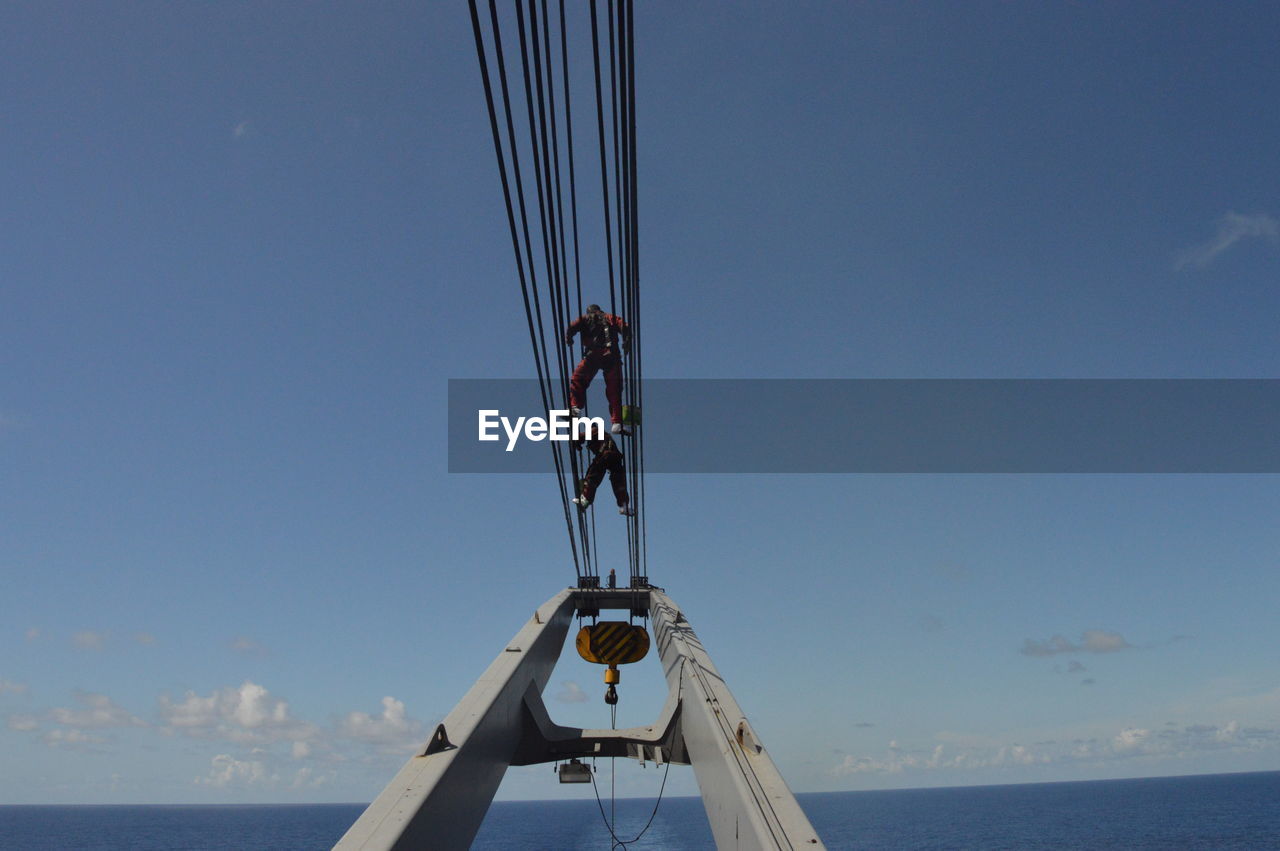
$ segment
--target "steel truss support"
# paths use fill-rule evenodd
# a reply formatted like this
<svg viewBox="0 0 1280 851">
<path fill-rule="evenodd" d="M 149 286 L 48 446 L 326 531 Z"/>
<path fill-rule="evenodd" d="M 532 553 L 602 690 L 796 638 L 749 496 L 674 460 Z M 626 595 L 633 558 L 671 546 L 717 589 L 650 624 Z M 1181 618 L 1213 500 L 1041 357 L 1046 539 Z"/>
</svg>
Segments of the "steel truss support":
<svg viewBox="0 0 1280 851">
<path fill-rule="evenodd" d="M 411 758 L 335 846 L 336 851 L 468 848 L 480 826 L 507 767 L 590 757 L 624 756 L 644 761 L 692 764 L 717 846 L 722 849 L 783 849 L 824 847 L 678 606 L 658 588 L 566 589 L 541 605 L 437 729 L 420 753 Z M 551 720 L 541 696 L 563 648 L 574 613 L 646 609 L 668 685 L 668 700 L 654 725 L 615 730 L 562 727 Z"/>
</svg>

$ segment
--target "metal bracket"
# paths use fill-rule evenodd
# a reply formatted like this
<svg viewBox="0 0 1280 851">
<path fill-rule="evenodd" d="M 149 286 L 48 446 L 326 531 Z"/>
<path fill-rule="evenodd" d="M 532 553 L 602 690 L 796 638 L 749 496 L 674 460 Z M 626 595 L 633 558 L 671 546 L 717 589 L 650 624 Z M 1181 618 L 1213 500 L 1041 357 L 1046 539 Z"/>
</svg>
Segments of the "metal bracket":
<svg viewBox="0 0 1280 851">
<path fill-rule="evenodd" d="M 437 727 L 429 741 L 422 755 L 428 756 L 441 752 L 449 750 L 454 750 L 457 746 L 449 741 L 444 724 L 440 723 Z"/>
</svg>

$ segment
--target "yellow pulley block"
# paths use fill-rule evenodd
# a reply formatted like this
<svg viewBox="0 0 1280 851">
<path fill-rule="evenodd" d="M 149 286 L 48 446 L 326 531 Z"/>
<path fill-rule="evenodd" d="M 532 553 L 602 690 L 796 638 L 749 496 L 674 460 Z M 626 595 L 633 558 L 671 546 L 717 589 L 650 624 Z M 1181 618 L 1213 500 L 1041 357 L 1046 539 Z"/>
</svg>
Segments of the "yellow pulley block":
<svg viewBox="0 0 1280 851">
<path fill-rule="evenodd" d="M 646 656 L 650 645 L 650 638 L 644 626 L 621 622 L 601 621 L 595 624 L 583 626 L 576 637 L 576 647 L 582 659 L 597 664 L 614 665 L 638 662 Z"/>
</svg>

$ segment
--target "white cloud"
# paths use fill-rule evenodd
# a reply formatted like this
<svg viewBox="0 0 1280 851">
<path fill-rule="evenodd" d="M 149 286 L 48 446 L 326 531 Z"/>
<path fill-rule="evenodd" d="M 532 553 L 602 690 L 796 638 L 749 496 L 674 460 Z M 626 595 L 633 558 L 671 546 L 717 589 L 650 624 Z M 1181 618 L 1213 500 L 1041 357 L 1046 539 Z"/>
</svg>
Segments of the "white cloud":
<svg viewBox="0 0 1280 851">
<path fill-rule="evenodd" d="M 226 742 L 246 749 L 246 754 L 227 748 L 206 778 L 197 781 L 214 787 L 232 783 L 277 781 L 273 767 L 288 759 L 315 763 L 376 760 L 389 755 L 403 756 L 419 748 L 426 738 L 425 723 L 409 716 L 404 703 L 391 696 L 383 697 L 379 714 L 354 711 L 337 718 L 326 728 L 293 716 L 288 702 L 248 679 L 238 686 L 221 688 L 204 695 L 188 690 L 179 698 L 161 694 L 153 723 L 142 720 L 103 694 L 78 691 L 73 704 L 36 712 L 2 716 L 8 730 L 29 733 L 52 747 L 70 748 L 110 743 L 114 737 L 99 737 L 97 731 L 113 728 L 146 728 L 167 736 L 181 735 L 200 740 Z M 309 773 L 300 782 L 310 785 L 327 782 L 327 775 Z M 20 693 L 26 686 L 0 679 L 3 692 Z"/>
<path fill-rule="evenodd" d="M 1113 750 L 1118 753 L 1126 753 L 1140 749 L 1151 735 L 1149 730 L 1141 728 L 1126 728 L 1114 737 L 1112 744 Z"/>
<path fill-rule="evenodd" d="M 305 766 L 296 772 L 290 784 L 294 788 L 314 788 L 325 785 L 336 778 L 337 774 L 334 770 L 318 772 L 311 766 Z"/>
<path fill-rule="evenodd" d="M 153 634 L 142 632 L 134 634 L 134 641 L 139 644 L 146 646 L 150 646 L 155 644 L 156 640 Z"/>
<path fill-rule="evenodd" d="M 953 762 L 945 756 L 945 745 L 938 744 L 930 751 L 909 752 L 900 748 L 895 740 L 891 740 L 883 757 L 844 755 L 840 763 L 830 772 L 836 776 L 844 776 L 861 773 L 883 773 L 898 774 L 910 769 L 937 769 Z"/>
<path fill-rule="evenodd" d="M 426 738 L 425 723 L 409 716 L 404 703 L 389 695 L 381 700 L 381 711 L 375 714 L 357 711 L 333 718 L 333 723 L 324 727 L 293 716 L 288 702 L 248 679 L 238 686 L 216 689 L 206 695 L 187 690 L 180 698 L 165 694 L 158 698 L 155 718 L 148 723 L 101 694 L 77 690 L 72 704 L 34 712 L 0 716 L 8 730 L 30 735 L 51 748 L 92 752 L 121 747 L 115 736 L 101 731 L 144 728 L 165 736 L 182 736 L 204 741 L 222 742 L 207 774 L 193 781 L 207 787 L 263 785 L 310 788 L 329 783 L 338 777 L 333 766 L 354 761 L 380 765 L 392 756 L 400 759 L 420 748 Z M 0 679 L 4 693 L 23 691 L 24 685 Z"/>
<path fill-rule="evenodd" d="M 319 732 L 315 725 L 295 719 L 290 714 L 287 702 L 271 695 L 267 689 L 250 681 L 246 681 L 238 687 L 229 687 L 218 690 L 206 697 L 191 691 L 186 692 L 182 701 L 174 702 L 166 695 L 160 696 L 160 715 L 167 729 L 195 737 L 224 739 L 241 743 L 265 743 L 313 738 Z"/>
<path fill-rule="evenodd" d="M 844 754 L 830 772 L 835 778 L 863 773 L 894 774 L 913 772 L 1069 763 L 1100 763 L 1144 757 L 1181 758 L 1208 751 L 1255 751 L 1280 748 L 1280 729 L 1243 727 L 1233 720 L 1221 725 L 1204 724 L 1167 728 L 1157 733 L 1142 727 L 1128 726 L 1108 735 L 1060 742 L 1049 740 L 1030 746 L 1014 743 L 999 743 L 986 736 L 945 732 L 937 734 L 945 742 L 929 748 L 905 749 L 892 739 L 883 755 L 862 755 Z"/>
<path fill-rule="evenodd" d="M 575 681 L 563 681 L 562 688 L 555 696 L 556 701 L 564 703 L 580 703 L 588 701 L 588 696 Z"/>
<path fill-rule="evenodd" d="M 1233 212 L 1228 212 L 1218 219 L 1216 235 L 1208 241 L 1192 248 L 1180 255 L 1175 263 L 1175 269 L 1180 270 L 1188 266 L 1204 267 L 1210 264 L 1216 257 L 1244 239 L 1259 238 L 1274 243 L 1280 241 L 1280 221 L 1264 213 L 1245 215 Z"/>
<path fill-rule="evenodd" d="M 425 739 L 423 723 L 407 717 L 404 703 L 388 695 L 382 699 L 383 711 L 379 716 L 375 717 L 363 712 L 353 711 L 340 720 L 338 732 L 343 737 L 376 745 L 381 752 L 408 753 L 420 746 Z"/>
<path fill-rule="evenodd" d="M 14 714 L 7 718 L 8 729 L 23 732 L 39 733 L 38 739 L 50 747 L 78 749 L 104 743 L 107 739 L 84 731 L 126 727 L 146 727 L 147 723 L 116 704 L 106 695 L 77 691 L 73 695 L 79 704 L 77 708 L 55 707 L 42 714 Z M 41 732 L 42 727 L 47 724 L 60 725 Z"/>
<path fill-rule="evenodd" d="M 50 720 L 63 726 L 77 728 L 94 728 L 146 726 L 146 722 L 130 713 L 116 704 L 106 695 L 77 691 L 73 695 L 82 708 L 72 709 L 58 707 L 49 711 Z"/>
<path fill-rule="evenodd" d="M 1092 629 L 1084 631 L 1082 639 L 1082 649 L 1088 652 L 1099 653 L 1115 652 L 1133 647 L 1120 634 L 1103 630 Z"/>
<path fill-rule="evenodd" d="M 35 627 L 31 627 L 26 630 L 24 634 L 25 640 L 29 642 L 35 641 L 41 637 L 41 630 Z"/>
<path fill-rule="evenodd" d="M 1238 740 L 1240 736 L 1240 730 L 1239 725 L 1236 721 L 1232 720 L 1225 726 L 1214 731 L 1213 736 L 1216 742 L 1233 742 Z"/>
<path fill-rule="evenodd" d="M 39 721 L 36 716 L 29 714 L 12 714 L 7 717 L 6 722 L 7 727 L 12 730 L 24 732 L 29 732 L 39 730 Z"/>
<path fill-rule="evenodd" d="M 1134 647 L 1118 633 L 1095 629 L 1085 630 L 1079 643 L 1073 643 L 1059 633 L 1046 640 L 1037 641 L 1029 638 L 1025 639 L 1020 652 L 1024 655 L 1036 657 L 1050 656 L 1062 653 L 1079 653 L 1083 652 L 1100 653 L 1116 652 Z"/>
<path fill-rule="evenodd" d="M 245 655 L 254 656 L 264 656 L 267 652 L 265 648 L 250 638 L 243 636 L 237 636 L 230 645 L 232 650 Z"/>
<path fill-rule="evenodd" d="M 235 703 L 231 713 L 232 719 L 243 727 L 253 728 L 272 723 L 285 723 L 289 722 L 287 702 L 272 698 L 264 687 L 246 681 L 238 691 L 239 699 Z"/>
<path fill-rule="evenodd" d="M 194 779 L 197 784 L 223 788 L 234 785 L 250 786 L 276 780 L 277 778 L 269 774 L 264 762 L 257 760 L 240 761 L 227 754 L 220 754 L 212 758 L 210 771 L 207 776 Z"/>
<path fill-rule="evenodd" d="M 72 749 L 88 748 L 90 746 L 102 743 L 106 740 L 101 737 L 85 733 L 80 730 L 53 729 L 43 734 L 39 739 L 50 747 L 64 747 Z"/>
<path fill-rule="evenodd" d="M 73 644 L 78 648 L 93 651 L 100 651 L 105 644 L 107 637 L 104 633 L 85 630 L 75 633 L 72 637 Z"/>
<path fill-rule="evenodd" d="M 333 725 L 324 728 L 293 716 L 287 701 L 273 695 L 263 686 L 247 681 L 238 686 L 222 688 L 204 696 L 189 690 L 179 700 L 163 694 L 159 699 L 160 732 L 171 735 L 178 734 L 197 739 L 223 741 L 254 748 L 253 758 L 271 764 L 273 759 L 291 757 L 296 760 L 323 760 L 367 759 L 375 754 L 403 756 L 419 748 L 426 739 L 425 723 L 408 716 L 403 702 L 389 696 L 382 698 L 382 711 L 376 715 L 355 710 L 335 719 Z M 288 745 L 287 751 L 275 749 L 277 745 Z"/>
<path fill-rule="evenodd" d="M 0 696 L 7 693 L 18 694 L 26 694 L 28 690 L 28 686 L 26 684 L 0 679 Z"/>
<path fill-rule="evenodd" d="M 1031 639 L 1026 639 L 1020 652 L 1024 655 L 1035 656 L 1046 656 L 1070 652 L 1077 652 L 1079 648 L 1061 635 L 1055 635 L 1046 641 L 1035 641 Z"/>
<path fill-rule="evenodd" d="M 249 121 L 241 121 L 232 129 L 232 135 L 234 139 L 242 139 L 252 131 L 252 126 Z"/>
</svg>

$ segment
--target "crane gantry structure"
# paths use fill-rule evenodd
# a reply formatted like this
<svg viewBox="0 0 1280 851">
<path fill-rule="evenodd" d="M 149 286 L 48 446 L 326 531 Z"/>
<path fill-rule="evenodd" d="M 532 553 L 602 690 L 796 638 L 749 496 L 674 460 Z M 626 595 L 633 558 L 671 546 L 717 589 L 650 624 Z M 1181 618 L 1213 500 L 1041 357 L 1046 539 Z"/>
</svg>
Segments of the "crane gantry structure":
<svg viewBox="0 0 1280 851">
<path fill-rule="evenodd" d="M 621 589 L 573 588 L 561 591 L 538 608 L 435 731 L 421 752 L 411 758 L 338 843 L 337 851 L 382 851 L 386 849 L 468 849 L 508 767 L 595 757 L 627 757 L 643 762 L 692 765 L 718 849 L 799 849 L 824 847 L 682 610 L 662 589 L 647 587 Z M 574 615 L 583 611 L 632 610 L 638 603 L 646 608 L 668 687 L 668 698 L 652 725 L 619 729 L 583 729 L 557 725 L 550 717 L 542 696 L 563 647 Z"/>
</svg>

